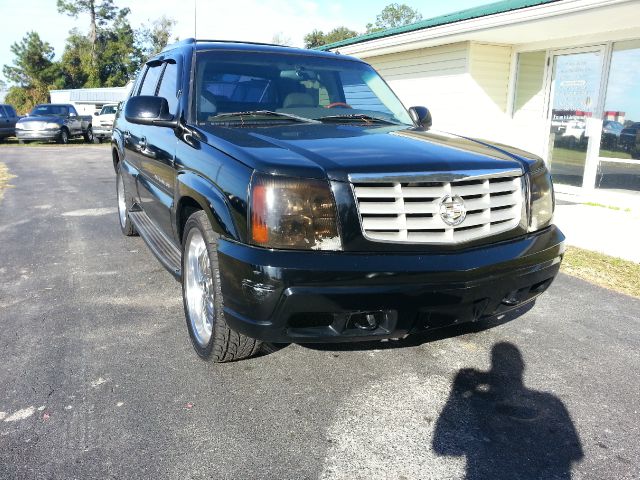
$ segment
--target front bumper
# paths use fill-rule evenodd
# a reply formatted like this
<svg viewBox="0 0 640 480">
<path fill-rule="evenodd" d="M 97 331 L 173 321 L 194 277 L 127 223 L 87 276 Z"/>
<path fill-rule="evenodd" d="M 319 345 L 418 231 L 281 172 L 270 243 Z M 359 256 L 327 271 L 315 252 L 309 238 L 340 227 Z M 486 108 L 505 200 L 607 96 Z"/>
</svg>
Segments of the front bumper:
<svg viewBox="0 0 640 480">
<path fill-rule="evenodd" d="M 55 140 L 59 137 L 60 133 L 60 129 L 38 130 L 32 130 L 16 129 L 16 137 L 20 140 L 31 140 L 50 141 Z"/>
<path fill-rule="evenodd" d="M 111 138 L 112 134 L 112 128 L 108 127 L 96 126 L 94 127 L 93 128 L 93 133 L 94 137 L 107 138 Z"/>
<path fill-rule="evenodd" d="M 557 274 L 564 251 L 564 235 L 553 225 L 543 231 L 513 240 L 452 253 L 436 254 L 313 252 L 270 250 L 245 245 L 225 240 L 219 241 L 218 254 L 226 321 L 231 328 L 248 336 L 271 342 L 339 342 L 401 337 L 410 333 L 495 316 L 530 302 L 547 289 Z"/>
</svg>

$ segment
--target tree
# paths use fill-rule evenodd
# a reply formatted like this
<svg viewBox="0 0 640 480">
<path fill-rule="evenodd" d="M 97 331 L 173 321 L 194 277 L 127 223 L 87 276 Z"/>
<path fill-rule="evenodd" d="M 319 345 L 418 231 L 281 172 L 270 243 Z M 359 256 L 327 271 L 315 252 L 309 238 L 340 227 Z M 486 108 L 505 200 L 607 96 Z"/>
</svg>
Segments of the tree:
<svg viewBox="0 0 640 480">
<path fill-rule="evenodd" d="M 175 19 L 163 15 L 149 24 L 143 25 L 136 33 L 138 47 L 145 58 L 152 56 L 158 53 L 167 46 L 171 37 L 172 31 L 177 23 Z"/>
<path fill-rule="evenodd" d="M 289 46 L 293 45 L 292 44 L 291 38 L 287 36 L 282 32 L 278 32 L 273 35 L 271 43 L 278 45 Z"/>
<path fill-rule="evenodd" d="M 318 29 L 314 29 L 313 31 L 305 35 L 304 42 L 305 48 L 313 48 L 321 46 L 326 44 L 325 37 L 324 33 Z"/>
<path fill-rule="evenodd" d="M 313 48 L 332 43 L 357 36 L 358 32 L 352 30 L 346 27 L 343 26 L 335 28 L 326 34 L 325 33 L 317 29 L 304 36 L 305 48 Z"/>
<path fill-rule="evenodd" d="M 59 79 L 59 66 L 53 61 L 54 55 L 54 48 L 48 43 L 42 41 L 38 33 L 32 31 L 27 33 L 20 42 L 16 42 L 9 48 L 15 57 L 12 65 L 3 65 L 3 74 L 7 80 L 21 87 L 29 87 L 37 84 L 52 85 Z"/>
<path fill-rule="evenodd" d="M 10 48 L 15 57 L 12 65 L 3 65 L 3 73 L 6 79 L 14 84 L 9 90 L 5 101 L 14 105 L 19 112 L 23 113 L 31 109 L 35 104 L 47 102 L 49 97 L 48 92 L 50 88 L 60 88 L 63 84 L 63 80 L 58 62 L 53 62 L 54 50 L 49 43 L 42 41 L 39 35 L 35 32 L 28 32 L 22 40 L 13 44 Z"/>
<path fill-rule="evenodd" d="M 422 15 L 416 10 L 405 4 L 392 3 L 385 7 L 380 14 L 377 15 L 375 24 L 367 24 L 367 33 L 369 33 L 410 24 L 420 21 L 422 19 Z"/>
<path fill-rule="evenodd" d="M 60 63 L 65 88 L 82 88 L 87 84 L 92 66 L 92 61 L 91 44 L 89 38 L 81 33 L 76 29 L 69 31 L 69 36 L 66 40 L 65 48 Z"/>
<path fill-rule="evenodd" d="M 98 41 L 98 27 L 106 25 L 110 21 L 116 18 L 119 12 L 117 7 L 113 4 L 113 0 L 57 0 L 57 6 L 58 12 L 76 18 L 81 14 L 89 14 L 90 22 L 89 34 L 88 38 L 91 45 L 91 71 L 89 77 L 89 82 L 93 84 L 97 83 L 98 71 L 98 51 L 97 47 Z"/>
<path fill-rule="evenodd" d="M 23 115 L 29 112 L 37 104 L 49 102 L 49 91 L 47 87 L 39 86 L 28 87 L 12 86 L 9 90 L 4 101 L 9 104 L 13 105 L 19 114 Z"/>
</svg>

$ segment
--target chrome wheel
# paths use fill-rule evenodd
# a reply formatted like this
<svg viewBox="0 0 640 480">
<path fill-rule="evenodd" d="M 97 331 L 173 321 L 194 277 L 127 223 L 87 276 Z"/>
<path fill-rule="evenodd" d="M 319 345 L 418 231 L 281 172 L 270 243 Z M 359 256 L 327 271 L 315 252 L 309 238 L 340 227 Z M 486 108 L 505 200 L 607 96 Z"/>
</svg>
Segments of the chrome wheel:
<svg viewBox="0 0 640 480">
<path fill-rule="evenodd" d="M 189 320 L 195 341 L 202 347 L 206 347 L 210 342 L 215 315 L 214 292 L 210 261 L 206 243 L 201 232 L 196 227 L 189 231 L 184 252 L 184 276 L 185 298 L 187 306 Z"/>
<path fill-rule="evenodd" d="M 127 215 L 127 211 L 125 194 L 124 189 L 124 182 L 121 174 L 119 174 L 117 181 L 117 194 L 118 208 L 119 220 L 122 228 L 126 228 Z"/>
</svg>

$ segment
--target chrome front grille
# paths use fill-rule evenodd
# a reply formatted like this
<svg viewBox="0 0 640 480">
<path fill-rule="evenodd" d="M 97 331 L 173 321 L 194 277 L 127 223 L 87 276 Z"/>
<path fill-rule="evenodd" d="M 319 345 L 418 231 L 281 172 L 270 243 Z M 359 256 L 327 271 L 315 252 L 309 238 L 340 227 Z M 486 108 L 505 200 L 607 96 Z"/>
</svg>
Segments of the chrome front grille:
<svg viewBox="0 0 640 480">
<path fill-rule="evenodd" d="M 410 175 L 404 174 L 379 176 L 361 175 L 351 175 L 350 179 L 356 199 L 364 236 L 370 240 L 400 243 L 457 244 L 503 233 L 518 226 L 522 218 L 523 198 L 522 172 L 518 170 L 500 171 L 436 173 Z M 441 215 L 441 202 L 448 196 L 462 198 L 467 215 L 460 224 L 453 226 L 446 223 Z"/>
<path fill-rule="evenodd" d="M 22 122 L 23 128 L 26 130 L 44 130 L 47 122 L 39 121 L 25 121 L 27 122 Z"/>
</svg>

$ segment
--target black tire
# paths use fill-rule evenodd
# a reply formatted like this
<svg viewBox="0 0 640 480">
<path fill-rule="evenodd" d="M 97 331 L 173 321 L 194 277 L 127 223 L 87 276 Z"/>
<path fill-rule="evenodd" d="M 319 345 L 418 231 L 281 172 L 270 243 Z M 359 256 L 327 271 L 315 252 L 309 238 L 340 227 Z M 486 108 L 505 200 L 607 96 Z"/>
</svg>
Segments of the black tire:
<svg viewBox="0 0 640 480">
<path fill-rule="evenodd" d="M 229 362 L 248 358 L 257 354 L 260 350 L 262 342 L 234 331 L 226 323 L 223 308 L 223 299 L 221 291 L 217 251 L 217 242 L 219 235 L 214 232 L 204 211 L 197 211 L 188 218 L 184 229 L 182 251 L 182 278 L 183 304 L 188 332 L 193 346 L 197 354 L 203 359 L 217 363 Z M 190 313 L 186 298 L 186 250 L 193 233 L 197 230 L 202 236 L 206 244 L 214 297 L 214 316 L 211 335 L 207 345 L 201 345 L 194 334 Z"/>
<path fill-rule="evenodd" d="M 90 144 L 94 143 L 94 138 L 92 128 L 93 127 L 89 126 L 86 132 L 83 133 L 83 135 L 85 143 L 90 143 Z"/>
<path fill-rule="evenodd" d="M 118 222 L 124 236 L 136 236 L 137 233 L 128 213 L 130 206 L 128 202 L 120 165 L 118 163 L 116 179 L 116 190 L 118 209 Z M 120 195 L 124 195 L 124 217 L 121 213 Z"/>
<path fill-rule="evenodd" d="M 67 129 L 66 128 L 62 128 L 59 134 L 58 139 L 58 143 L 63 144 L 65 145 L 69 143 L 69 133 Z"/>
</svg>

